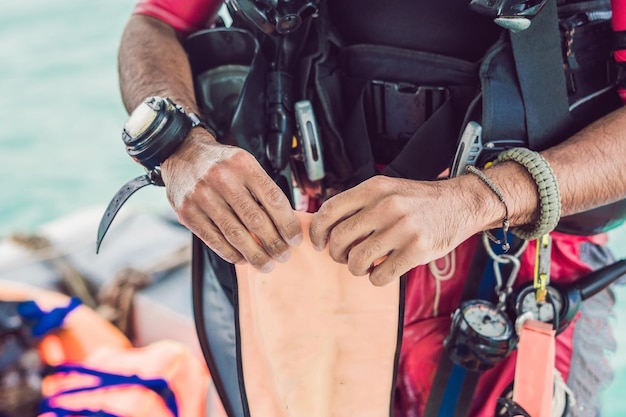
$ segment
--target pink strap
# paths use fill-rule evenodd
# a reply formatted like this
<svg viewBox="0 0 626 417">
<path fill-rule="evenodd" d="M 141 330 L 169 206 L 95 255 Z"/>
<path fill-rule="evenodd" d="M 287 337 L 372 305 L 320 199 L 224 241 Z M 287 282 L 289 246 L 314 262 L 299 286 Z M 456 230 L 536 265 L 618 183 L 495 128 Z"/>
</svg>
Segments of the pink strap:
<svg viewBox="0 0 626 417">
<path fill-rule="evenodd" d="M 550 324 L 534 320 L 526 320 L 520 330 L 520 338 L 517 355 L 513 395 L 513 400 L 522 407 L 533 417 L 551 417 L 551 410 L 553 387 L 553 372 L 555 365 L 555 332 Z"/>
</svg>

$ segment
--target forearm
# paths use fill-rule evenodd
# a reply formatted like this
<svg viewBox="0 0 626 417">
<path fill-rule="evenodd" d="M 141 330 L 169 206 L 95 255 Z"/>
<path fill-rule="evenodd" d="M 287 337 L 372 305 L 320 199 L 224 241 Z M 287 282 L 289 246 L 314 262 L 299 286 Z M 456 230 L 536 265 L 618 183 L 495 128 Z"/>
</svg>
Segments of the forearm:
<svg viewBox="0 0 626 417">
<path fill-rule="evenodd" d="M 123 102 L 128 112 L 135 108 L 146 98 L 150 96 L 159 96 L 168 97 L 188 111 L 197 112 L 191 71 L 187 56 L 178 38 L 175 30 L 170 26 L 156 19 L 141 15 L 132 15 L 123 33 L 118 56 L 120 85 Z"/>
<path fill-rule="evenodd" d="M 302 238 L 301 227 L 285 194 L 271 179 L 252 155 L 243 149 L 218 143 L 212 135 L 201 127 L 196 127 L 184 141 L 160 166 L 168 198 L 178 216 L 178 220 L 222 258 L 233 263 L 248 262 L 259 270 L 268 271 L 273 267 L 273 260 L 284 261 L 289 257 L 289 245 L 298 245 Z M 198 112 L 191 70 L 187 55 L 177 36 L 176 29 L 156 19 L 136 14 L 132 16 L 124 31 L 119 52 L 119 65 L 120 85 L 124 104 L 130 112 L 149 96 L 167 96 L 188 111 Z"/>
<path fill-rule="evenodd" d="M 562 216 L 573 214 L 606 204 L 626 197 L 626 167 L 622 160 L 626 154 L 626 109 L 619 109 L 583 130 L 561 144 L 542 152 L 544 156 L 554 171 L 561 194 Z M 539 217 L 539 199 L 536 185 L 525 168 L 514 162 L 506 162 L 489 169 L 486 173 L 501 190 L 508 207 L 511 226 L 533 223 Z M 477 220 L 481 224 L 480 228 L 500 227 L 504 211 L 502 204 L 492 192 L 475 176 L 464 176 L 462 188 L 472 190 L 475 207 L 483 221 Z"/>
<path fill-rule="evenodd" d="M 596 122 L 580 132 L 567 141 L 560 145 L 545 151 L 543 154 L 550 163 L 554 170 L 560 187 L 563 209 L 562 215 L 573 214 L 621 199 L 626 196 L 626 166 L 624 162 L 626 155 L 626 108 L 621 108 Z"/>
</svg>

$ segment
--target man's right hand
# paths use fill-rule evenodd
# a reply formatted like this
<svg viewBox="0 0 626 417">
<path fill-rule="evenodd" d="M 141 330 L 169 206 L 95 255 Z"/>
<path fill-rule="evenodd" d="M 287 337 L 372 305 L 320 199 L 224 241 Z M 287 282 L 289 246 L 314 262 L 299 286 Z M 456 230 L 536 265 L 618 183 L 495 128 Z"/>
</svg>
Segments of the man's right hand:
<svg viewBox="0 0 626 417">
<path fill-rule="evenodd" d="M 284 262 L 290 257 L 289 247 L 299 245 L 302 240 L 302 232 L 298 221 L 285 194 L 267 174 L 254 157 L 243 149 L 218 143 L 209 133 L 200 128 L 195 128 L 174 155 L 168 158 L 161 167 L 168 198 L 180 221 L 208 246 L 224 259 L 232 263 L 247 262 L 264 273 L 273 269 L 273 260 Z"/>
</svg>

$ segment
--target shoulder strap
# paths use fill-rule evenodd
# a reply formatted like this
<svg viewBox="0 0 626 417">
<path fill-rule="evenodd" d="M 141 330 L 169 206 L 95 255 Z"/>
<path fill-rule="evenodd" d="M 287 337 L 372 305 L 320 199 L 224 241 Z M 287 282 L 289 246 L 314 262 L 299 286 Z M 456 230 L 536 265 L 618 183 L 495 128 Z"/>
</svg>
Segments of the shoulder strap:
<svg viewBox="0 0 626 417">
<path fill-rule="evenodd" d="M 515 65 L 518 75 L 525 114 L 529 146 L 533 149 L 544 149 L 552 145 L 555 138 L 562 134 L 570 118 L 565 79 L 563 73 L 556 1 L 548 1 L 544 8 L 533 21 L 529 29 L 510 35 Z M 431 417 L 446 415 L 462 416 L 467 415 L 479 374 L 469 372 L 456 365 L 444 354 L 441 359 L 429 398 L 425 415 Z M 478 247 L 467 282 L 488 281 L 488 268 L 484 268 L 485 255 Z M 481 292 L 476 288 L 466 287 L 464 293 L 464 299 L 477 295 Z M 482 268 L 484 272 L 482 280 L 476 279 Z M 547 95 L 547 91 L 555 92 Z"/>
<path fill-rule="evenodd" d="M 552 0 L 547 2 L 543 9 L 533 20 L 529 28 L 521 32 L 511 33 L 510 37 L 515 64 L 517 70 L 526 117 L 526 126 L 528 137 L 528 144 L 531 149 L 543 150 L 557 143 L 572 122 L 570 113 L 562 59 L 556 0 Z"/>
</svg>

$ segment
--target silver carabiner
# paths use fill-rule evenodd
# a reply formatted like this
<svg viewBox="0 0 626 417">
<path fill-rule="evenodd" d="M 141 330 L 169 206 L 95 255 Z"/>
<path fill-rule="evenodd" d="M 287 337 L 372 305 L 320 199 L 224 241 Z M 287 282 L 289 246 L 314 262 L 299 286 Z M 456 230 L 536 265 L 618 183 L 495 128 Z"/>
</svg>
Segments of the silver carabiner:
<svg viewBox="0 0 626 417">
<path fill-rule="evenodd" d="M 521 262 L 517 257 L 507 254 L 500 255 L 493 264 L 497 285 L 495 289 L 498 296 L 498 308 L 503 308 L 507 297 L 512 293 L 512 287 L 519 273 Z M 512 263 L 512 268 L 505 284 L 503 285 L 502 275 L 500 267 L 504 264 L 507 264 Z"/>
<path fill-rule="evenodd" d="M 487 235 L 483 232 L 482 241 L 488 254 L 493 261 L 494 274 L 496 281 L 496 286 L 495 291 L 498 297 L 498 308 L 502 309 L 508 296 L 512 291 L 512 287 L 519 273 L 521 265 L 519 258 L 527 246 L 528 240 L 523 243 L 515 254 L 496 254 L 491 246 L 490 242 Z M 503 264 L 512 264 L 513 266 L 511 271 L 507 279 L 506 283 L 503 282 L 501 268 Z"/>
</svg>

